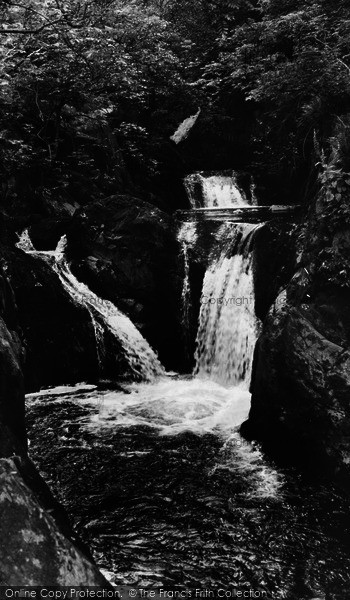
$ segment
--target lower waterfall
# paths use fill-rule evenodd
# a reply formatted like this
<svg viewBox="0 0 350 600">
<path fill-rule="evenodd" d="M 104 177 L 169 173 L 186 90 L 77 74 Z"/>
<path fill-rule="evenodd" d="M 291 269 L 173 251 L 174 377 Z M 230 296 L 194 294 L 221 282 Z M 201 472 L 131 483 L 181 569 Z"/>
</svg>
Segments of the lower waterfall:
<svg viewBox="0 0 350 600">
<path fill-rule="evenodd" d="M 152 380 L 157 376 L 164 374 L 164 370 L 155 353 L 129 318 L 120 311 L 112 302 L 100 298 L 74 276 L 65 257 L 65 250 L 67 241 L 65 235 L 61 238 L 55 251 L 36 251 L 32 244 L 27 230 L 21 234 L 17 247 L 34 256 L 46 262 L 58 276 L 63 287 L 75 303 L 88 309 L 95 332 L 96 348 L 98 359 L 101 367 L 104 356 L 104 331 L 107 329 L 118 339 L 122 346 L 126 360 L 135 376 L 140 377 L 145 380 Z"/>
<path fill-rule="evenodd" d="M 264 225 L 223 223 L 216 232 L 216 243 L 211 250 L 203 284 L 196 344 L 194 376 L 204 379 L 210 379 L 228 387 L 237 386 L 247 389 L 250 381 L 253 352 L 257 337 L 258 327 L 255 311 L 252 260 L 252 250 L 255 233 Z M 249 207 L 250 205 L 243 190 L 239 188 L 236 174 L 211 174 L 207 177 L 200 172 L 186 178 L 185 185 L 192 208 L 200 208 Z M 190 293 L 189 270 L 187 248 L 196 246 L 196 223 L 185 223 L 181 226 L 178 236 L 185 258 L 185 288 L 187 294 L 183 298 L 184 327 L 188 326 L 189 317 L 188 300 Z"/>
<path fill-rule="evenodd" d="M 243 384 L 247 389 L 250 382 L 252 359 L 258 331 L 257 321 L 254 311 L 254 294 L 251 243 L 255 233 L 262 225 L 236 225 L 231 228 L 224 225 L 224 236 L 226 237 L 219 252 L 215 253 L 206 272 L 203 285 L 197 341 L 195 374 L 200 377 L 207 377 L 227 386 Z"/>
</svg>

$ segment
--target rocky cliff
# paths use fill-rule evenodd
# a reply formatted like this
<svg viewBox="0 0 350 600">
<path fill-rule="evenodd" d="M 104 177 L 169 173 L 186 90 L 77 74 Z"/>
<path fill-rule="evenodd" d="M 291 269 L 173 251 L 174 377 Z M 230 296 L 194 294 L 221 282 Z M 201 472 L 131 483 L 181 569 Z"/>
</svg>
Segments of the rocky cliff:
<svg viewBox="0 0 350 600">
<path fill-rule="evenodd" d="M 5 269 L 12 287 L 18 309 L 19 334 L 25 350 L 25 359 L 23 363 L 23 369 L 26 391 L 30 391 L 53 385 L 64 383 L 74 383 L 78 380 L 90 380 L 98 377 L 96 347 L 93 327 L 87 310 L 76 305 L 62 287 L 56 274 L 42 261 L 26 254 L 20 250 L 1 247 L 0 252 L 0 265 Z M 65 342 L 70 339 L 69 345 Z"/>
<path fill-rule="evenodd" d="M 53 250 L 64 233 L 68 238 L 68 257 L 73 273 L 101 298 L 112 301 L 122 312 L 128 315 L 156 351 L 164 365 L 171 370 L 183 370 L 185 359 L 181 338 L 180 307 L 182 280 L 182 265 L 178 258 L 179 252 L 172 218 L 165 212 L 146 202 L 128 195 L 119 195 L 97 200 L 84 207 L 77 207 L 74 215 L 63 214 L 52 205 L 50 217 L 35 215 L 29 220 L 17 213 L 3 215 L 0 221 L 0 264 L 6 271 L 16 297 L 21 339 L 25 348 L 24 374 L 26 391 L 34 391 L 46 386 L 84 381 L 95 382 L 98 378 L 122 379 L 128 376 L 129 372 L 121 350 L 113 336 L 107 336 L 103 369 L 99 364 L 94 328 L 88 311 L 74 302 L 61 285 L 57 276 L 45 262 L 13 247 L 18 238 L 15 232 L 27 227 L 36 250 Z"/>
<path fill-rule="evenodd" d="M 299 449 L 308 453 L 312 466 L 321 465 L 330 469 L 331 474 L 349 483 L 350 476 L 350 311 L 350 175 L 343 170 L 336 156 L 328 165 L 324 164 L 320 180 L 320 189 L 299 240 L 301 250 L 297 262 L 297 271 L 283 292 L 278 296 L 265 319 L 262 332 L 257 345 L 252 385 L 252 406 L 248 423 L 243 428 L 244 433 L 270 442 L 279 432 L 288 442 L 293 453 L 297 453 Z"/>
<path fill-rule="evenodd" d="M 21 368 L 21 364 L 23 357 L 23 353 L 20 341 L 13 292 L 5 275 L 0 270 L 0 422 L 2 427 L 9 427 L 13 433 L 24 446 L 25 444 L 24 401 L 24 388 Z M 1 436 L 1 446 L 3 455 L 7 455 L 10 451 L 5 450 L 7 436 Z"/>
<path fill-rule="evenodd" d="M 0 584 L 16 586 L 35 586 L 98 585 L 106 587 L 108 585 L 79 541 L 70 529 L 67 518 L 28 458 L 26 450 L 26 439 L 24 413 L 24 388 L 22 366 L 24 355 L 20 341 L 20 331 L 18 326 L 14 296 L 5 273 L 0 270 L 0 510 L 1 514 L 0 535 L 2 542 L 0 546 Z"/>
<path fill-rule="evenodd" d="M 135 323 L 143 335 L 157 352 L 162 363 L 168 368 L 174 370 L 181 370 L 183 362 L 183 350 L 181 342 L 180 307 L 182 283 L 182 266 L 178 260 L 179 251 L 171 217 L 166 213 L 146 202 L 126 195 L 119 195 L 98 201 L 76 213 L 69 230 L 68 239 L 69 256 L 74 274 L 88 285 L 90 289 L 103 298 L 111 301 Z"/>
</svg>

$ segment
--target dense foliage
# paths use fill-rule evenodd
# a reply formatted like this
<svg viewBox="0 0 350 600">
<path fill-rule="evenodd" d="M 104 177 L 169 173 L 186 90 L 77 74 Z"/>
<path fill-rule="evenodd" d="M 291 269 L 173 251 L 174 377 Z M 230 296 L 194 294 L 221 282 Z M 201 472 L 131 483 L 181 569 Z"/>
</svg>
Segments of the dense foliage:
<svg viewBox="0 0 350 600">
<path fill-rule="evenodd" d="M 29 195 L 60 197 L 64 194 L 81 197 L 82 193 L 106 194 L 129 183 L 123 180 L 129 172 L 140 173 L 141 180 L 157 170 L 156 144 L 166 128 L 167 114 L 176 108 L 180 97 L 183 106 L 191 96 L 184 76 L 187 60 L 187 44 L 169 28 L 168 24 L 153 8 L 136 1 L 102 1 L 48 0 L 44 2 L 26 1 L 22 3 L 11 2 L 2 8 L 1 49 L 1 115 L 0 119 L 2 160 L 1 175 L 5 193 L 19 193 L 21 185 Z"/>
<path fill-rule="evenodd" d="M 335 125 L 350 108 L 350 6 L 345 2 L 328 3 L 323 0 L 293 0 L 282 2 L 275 0 L 261 0 L 255 17 L 232 29 L 221 37 L 219 58 L 205 69 L 205 74 L 210 88 L 223 104 L 233 90 L 238 89 L 243 93 L 247 102 L 254 103 L 256 110 L 254 138 L 258 148 L 257 161 L 263 167 L 287 177 L 301 169 L 310 170 L 315 135 L 322 146 L 326 147 Z"/>
<path fill-rule="evenodd" d="M 2 204 L 21 196 L 35 204 L 67 198 L 81 202 L 131 187 L 151 191 L 154 182 L 164 168 L 164 147 L 180 121 L 202 108 L 203 119 L 221 115 L 244 121 L 247 127 L 244 143 L 249 150 L 246 168 L 291 186 L 299 193 L 305 191 L 315 159 L 314 140 L 326 150 L 336 125 L 343 141 L 348 137 L 347 114 L 350 110 L 350 9 L 346 0 L 329 3 L 325 0 L 156 0 L 3 0 L 0 4 L 0 133 Z"/>
</svg>

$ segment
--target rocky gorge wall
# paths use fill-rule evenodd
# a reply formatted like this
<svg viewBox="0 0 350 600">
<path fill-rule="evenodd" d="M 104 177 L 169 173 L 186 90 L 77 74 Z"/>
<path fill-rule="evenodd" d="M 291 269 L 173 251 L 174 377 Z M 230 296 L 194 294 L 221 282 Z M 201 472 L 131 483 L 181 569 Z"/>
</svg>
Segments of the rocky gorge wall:
<svg viewBox="0 0 350 600">
<path fill-rule="evenodd" d="M 0 531 L 2 542 L 0 550 L 0 585 L 17 586 L 39 586 L 96 585 L 108 587 L 107 583 L 78 539 L 75 538 L 63 509 L 56 502 L 27 455 L 24 406 L 24 384 L 22 370 L 24 355 L 21 343 L 14 295 L 4 271 L 0 269 L 0 510 L 1 514 Z"/>
<path fill-rule="evenodd" d="M 9 428 L 13 434 L 24 447 L 26 443 L 24 413 L 24 386 L 21 368 L 21 363 L 23 359 L 23 351 L 20 340 L 18 329 L 18 325 L 13 292 L 5 275 L 0 270 L 0 425 L 5 429 Z M 4 456 L 10 455 L 11 451 L 11 443 L 7 449 L 8 440 L 6 435 L 1 436 L 1 451 Z"/>
<path fill-rule="evenodd" d="M 300 451 L 309 456 L 312 468 L 329 469 L 330 474 L 349 485 L 350 467 L 350 315 L 350 178 L 348 173 L 344 172 L 337 158 L 333 158 L 329 165 L 323 165 L 323 171 L 320 177 L 320 191 L 310 210 L 300 241 L 300 251 L 295 274 L 271 307 L 264 321 L 262 332 L 257 344 L 251 389 L 252 393 L 252 405 L 248 422 L 241 429 L 246 435 L 271 443 L 274 439 L 287 440 L 290 452 L 296 455 Z"/>
<path fill-rule="evenodd" d="M 24 350 L 23 371 L 26 391 L 34 391 L 46 386 L 64 383 L 74 383 L 78 380 L 90 379 L 98 376 L 94 330 L 87 310 L 76 305 L 62 287 L 56 274 L 42 261 L 14 248 L 2 246 L 0 250 L 0 264 L 6 273 L 11 285 L 18 310 L 18 330 Z M 67 339 L 71 340 L 67 348 Z"/>
<path fill-rule="evenodd" d="M 92 291 L 113 303 L 136 324 L 141 333 L 158 353 L 162 364 L 169 370 L 181 370 L 183 366 L 183 350 L 181 342 L 181 320 L 180 309 L 182 282 L 183 276 L 174 224 L 170 215 L 145 201 L 126 195 L 118 195 L 99 201 L 77 212 L 72 220 L 68 235 L 68 247 L 72 270 L 79 280 L 84 281 Z"/>
<path fill-rule="evenodd" d="M 95 333 L 88 310 L 76 304 L 63 287 L 57 275 L 46 262 L 15 247 L 17 239 L 16 232 L 27 226 L 37 249 L 53 250 L 62 234 L 66 233 L 70 241 L 69 258 L 73 271 L 103 298 L 110 299 L 129 315 L 168 363 L 181 357 L 180 323 L 178 298 L 182 282 L 178 264 L 178 249 L 171 219 L 167 214 L 142 200 L 120 195 L 83 208 L 78 207 L 75 215 L 60 214 L 26 219 L 20 215 L 0 214 L 0 477 L 1 481 L 0 504 L 2 515 L 0 531 L 3 540 L 9 540 L 0 550 L 0 582 L 7 585 L 108 585 L 94 564 L 86 548 L 71 530 L 66 513 L 56 501 L 28 457 L 26 446 L 24 391 L 36 391 L 43 387 L 80 381 L 96 381 L 101 375 L 115 380 L 127 376 L 127 365 L 123 363 L 123 354 L 116 340 L 107 338 L 103 374 L 99 370 Z"/>
<path fill-rule="evenodd" d="M 142 334 L 158 353 L 162 363 L 170 370 L 183 370 L 185 361 L 181 337 L 181 321 L 180 306 L 182 279 L 182 268 L 173 220 L 167 213 L 144 201 L 127 195 L 119 195 L 94 202 L 84 207 L 76 207 L 75 214 L 37 215 L 27 221 L 21 216 L 12 217 L 8 214 L 2 219 L 3 227 L 0 246 L 0 265 L 5 269 L 13 290 L 18 308 L 19 334 L 26 352 L 23 367 L 26 392 L 34 391 L 44 387 L 81 381 L 95 382 L 101 378 L 124 380 L 129 374 L 127 362 L 115 336 L 105 335 L 105 351 L 102 368 L 99 360 L 94 328 L 88 310 L 74 301 L 63 287 L 56 273 L 43 261 L 16 248 L 18 227 L 27 228 L 36 250 L 54 250 L 62 234 L 68 236 L 68 258 L 73 274 L 102 299 L 111 301 L 136 324 Z"/>
</svg>

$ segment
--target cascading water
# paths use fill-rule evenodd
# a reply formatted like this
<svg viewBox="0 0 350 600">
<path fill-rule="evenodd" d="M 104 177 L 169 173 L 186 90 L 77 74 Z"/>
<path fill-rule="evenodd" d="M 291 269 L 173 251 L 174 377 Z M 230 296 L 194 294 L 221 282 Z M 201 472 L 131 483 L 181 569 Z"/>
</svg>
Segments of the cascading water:
<svg viewBox="0 0 350 600">
<path fill-rule="evenodd" d="M 191 325 L 192 309 L 191 297 L 190 274 L 190 259 L 189 252 L 195 246 L 197 237 L 195 224 L 191 223 L 183 223 L 178 234 L 178 240 L 180 244 L 183 264 L 183 284 L 181 298 L 182 326 L 185 354 L 187 359 L 189 359 L 189 338 Z"/>
<path fill-rule="evenodd" d="M 164 374 L 164 370 L 150 346 L 130 320 L 109 301 L 100 298 L 74 276 L 65 258 L 66 236 L 61 238 L 55 251 L 36 251 L 26 230 L 22 234 L 16 246 L 22 250 L 47 262 L 58 276 L 64 288 L 76 304 L 83 306 L 88 310 L 94 327 L 96 343 L 96 349 L 99 363 L 102 364 L 104 357 L 104 330 L 109 330 L 120 342 L 130 368 L 135 375 L 145 380 L 152 380 L 157 376 Z"/>
<path fill-rule="evenodd" d="M 211 175 L 207 176 L 201 173 L 195 173 L 187 177 L 184 182 L 185 186 L 192 208 L 213 208 L 217 207 L 224 208 L 228 208 L 234 206 L 248 206 L 244 193 L 239 187 L 235 172 L 228 173 L 230 174 L 216 175 Z"/>
<path fill-rule="evenodd" d="M 240 225 L 230 226 L 224 225 L 221 234 L 227 240 L 222 245 L 218 257 L 215 253 L 206 272 L 203 284 L 197 341 L 195 374 L 200 377 L 208 377 L 224 385 L 236 385 L 243 384 L 247 389 L 250 380 L 252 359 L 258 331 L 257 322 L 254 312 L 254 294 L 252 265 L 251 240 L 260 225 Z"/>
<path fill-rule="evenodd" d="M 200 312 L 194 374 L 201 378 L 208 378 L 227 386 L 243 385 L 246 389 L 249 385 L 253 352 L 257 336 L 257 322 L 254 312 L 254 298 L 251 243 L 255 233 L 262 225 L 230 224 L 222 224 L 217 234 L 218 244 L 212 250 L 204 280 L 200 305 Z M 250 207 L 243 191 L 238 188 L 236 175 L 213 175 L 207 176 L 199 173 L 186 177 L 185 184 L 193 208 Z"/>
</svg>

